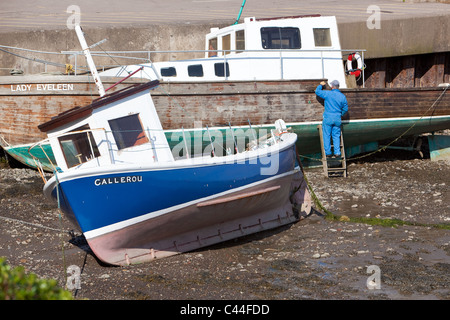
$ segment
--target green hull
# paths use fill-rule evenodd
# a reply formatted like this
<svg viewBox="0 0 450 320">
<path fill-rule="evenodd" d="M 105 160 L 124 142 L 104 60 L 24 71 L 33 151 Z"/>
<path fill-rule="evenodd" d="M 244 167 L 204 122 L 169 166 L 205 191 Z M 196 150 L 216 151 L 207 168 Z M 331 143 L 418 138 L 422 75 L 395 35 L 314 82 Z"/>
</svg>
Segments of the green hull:
<svg viewBox="0 0 450 320">
<path fill-rule="evenodd" d="M 450 128 L 450 116 L 437 116 L 439 117 L 415 118 L 405 118 L 343 121 L 344 142 L 346 149 L 347 158 L 360 153 L 371 151 L 377 148 L 377 141 L 394 140 L 399 137 L 411 136 L 443 130 Z M 208 129 L 192 129 L 165 131 L 170 147 L 174 150 L 175 156 L 186 157 L 185 150 L 189 150 L 190 155 L 200 153 L 211 152 L 211 140 L 217 155 L 222 155 L 234 149 L 233 137 L 230 128 L 226 127 Z M 297 146 L 298 152 L 307 163 L 314 163 L 313 159 L 321 159 L 321 146 L 317 127 L 321 122 L 302 122 L 300 123 L 287 123 L 288 128 L 298 135 Z M 259 138 L 264 135 L 269 133 L 275 126 L 257 125 L 252 125 L 253 132 L 247 127 L 233 127 L 234 141 L 238 141 L 238 150 L 242 151 L 246 144 L 255 137 Z M 29 154 L 29 145 L 3 147 L 5 151 L 12 157 L 26 165 L 33 168 L 37 168 L 37 163 Z M 46 144 L 41 147 L 35 147 L 30 151 L 39 161 L 44 171 L 53 172 L 53 167 L 51 162 L 56 163 L 50 146 Z"/>
<path fill-rule="evenodd" d="M 9 146 L 3 146 L 4 151 L 11 157 L 23 164 L 27 166 L 35 169 L 39 166 L 41 166 L 43 170 L 49 172 L 53 172 L 53 167 L 52 163 L 56 163 L 52 150 L 49 144 L 43 144 L 41 148 L 36 147 L 29 151 L 31 145 Z"/>
</svg>

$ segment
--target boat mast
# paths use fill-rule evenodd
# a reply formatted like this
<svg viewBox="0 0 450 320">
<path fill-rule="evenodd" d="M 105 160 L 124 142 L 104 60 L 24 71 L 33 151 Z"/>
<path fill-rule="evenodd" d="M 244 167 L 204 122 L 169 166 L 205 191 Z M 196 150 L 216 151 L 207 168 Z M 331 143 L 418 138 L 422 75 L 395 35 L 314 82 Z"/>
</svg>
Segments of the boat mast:
<svg viewBox="0 0 450 320">
<path fill-rule="evenodd" d="M 90 69 L 90 71 L 93 77 L 98 90 L 101 97 L 105 95 L 105 91 L 102 83 L 96 68 L 94 62 L 90 53 L 89 48 L 85 40 L 83 32 L 79 24 L 75 25 L 75 30 L 77 35 L 83 51 Z"/>
</svg>

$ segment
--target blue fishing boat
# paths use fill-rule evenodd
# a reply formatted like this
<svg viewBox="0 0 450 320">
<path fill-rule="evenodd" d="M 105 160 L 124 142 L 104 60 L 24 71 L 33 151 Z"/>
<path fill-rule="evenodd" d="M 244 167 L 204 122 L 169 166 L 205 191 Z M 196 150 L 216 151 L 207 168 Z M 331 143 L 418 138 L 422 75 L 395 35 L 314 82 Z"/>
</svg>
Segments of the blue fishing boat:
<svg viewBox="0 0 450 320">
<path fill-rule="evenodd" d="M 129 87 L 101 97 L 91 104 L 65 112 L 40 125 L 39 129 L 47 134 L 55 159 L 54 176 L 45 183 L 44 195 L 58 202 L 62 211 L 83 233 L 92 250 L 100 260 L 113 265 L 125 265 L 143 262 L 199 248 L 245 235 L 292 223 L 310 212 L 311 200 L 296 160 L 295 146 L 297 135 L 289 132 L 281 118 L 275 124 L 275 129 L 263 136 L 251 137 L 250 142 L 234 140 L 232 145 L 221 152 L 213 143 L 199 155 L 190 155 L 187 145 L 182 157 L 173 154 L 165 135 L 150 93 L 160 83 L 156 80 Z"/>
</svg>

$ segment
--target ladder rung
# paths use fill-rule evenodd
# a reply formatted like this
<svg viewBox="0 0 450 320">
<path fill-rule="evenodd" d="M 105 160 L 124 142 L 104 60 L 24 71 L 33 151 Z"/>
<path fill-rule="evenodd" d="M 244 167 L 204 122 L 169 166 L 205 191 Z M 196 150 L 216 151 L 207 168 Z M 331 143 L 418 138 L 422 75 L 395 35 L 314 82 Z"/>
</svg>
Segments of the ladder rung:
<svg viewBox="0 0 450 320">
<path fill-rule="evenodd" d="M 325 152 L 323 144 L 322 125 L 318 125 L 319 134 L 321 146 L 322 154 L 322 162 L 325 175 L 329 176 L 330 174 L 337 173 L 343 173 L 344 177 L 348 176 L 347 175 L 346 159 L 344 143 L 343 138 L 343 133 L 341 130 L 340 143 L 341 157 L 337 158 L 328 158 L 325 156 Z M 339 167 L 335 166 L 329 167 L 329 163 L 328 162 L 332 163 L 335 162 L 340 162 L 341 167 L 340 165 Z"/>
</svg>

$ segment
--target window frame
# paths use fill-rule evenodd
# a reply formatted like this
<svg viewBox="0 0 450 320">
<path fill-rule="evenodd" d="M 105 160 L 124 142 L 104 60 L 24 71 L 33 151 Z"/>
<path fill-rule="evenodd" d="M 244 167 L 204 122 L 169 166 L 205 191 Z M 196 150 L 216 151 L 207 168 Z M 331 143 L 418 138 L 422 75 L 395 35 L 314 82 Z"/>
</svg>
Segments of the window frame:
<svg viewBox="0 0 450 320">
<path fill-rule="evenodd" d="M 237 30 L 235 33 L 235 45 L 236 53 L 239 53 L 245 51 L 245 30 L 243 29 L 241 30 Z"/>
<path fill-rule="evenodd" d="M 275 27 L 264 27 L 260 28 L 261 42 L 262 48 L 268 50 L 293 49 L 301 49 L 301 35 L 299 27 Z M 288 40 L 288 46 L 283 45 L 283 41 Z M 276 41 L 280 41 L 278 45 L 275 45 Z M 274 36 L 278 34 L 278 37 Z M 278 33 L 275 31 L 278 30 Z"/>
<path fill-rule="evenodd" d="M 224 63 L 225 62 L 216 62 L 218 63 L 214 63 L 214 68 L 215 76 L 220 77 L 229 77 L 230 75 L 229 65 L 228 62 Z M 224 71 L 225 69 L 225 73 Z"/>
<path fill-rule="evenodd" d="M 148 143 L 150 141 L 144 129 L 140 117 L 138 113 L 126 115 L 118 118 L 108 120 L 109 125 L 115 141 L 118 150 L 122 150 L 134 147 Z M 124 123 L 126 122 L 119 123 L 119 121 L 126 121 L 133 118 L 132 117 L 138 121 L 133 123 Z M 130 127 L 139 123 L 139 128 L 134 129 Z"/>
<path fill-rule="evenodd" d="M 163 67 L 160 69 L 160 73 L 162 77 L 175 77 L 177 76 L 177 72 L 175 67 Z M 167 74 L 162 74 L 166 72 L 166 71 L 170 73 Z"/>
<path fill-rule="evenodd" d="M 217 37 L 213 37 L 215 38 L 210 38 L 208 41 L 208 50 L 215 50 L 213 51 L 209 51 L 208 53 L 208 57 L 217 57 L 217 47 L 218 41 Z"/>
<path fill-rule="evenodd" d="M 89 125 L 85 125 L 77 128 L 58 138 L 58 142 L 68 169 L 79 165 L 89 161 L 100 156 L 100 152 L 93 136 L 92 131 L 86 131 L 90 129 Z M 70 152 L 69 148 L 74 148 L 71 150 L 75 152 Z M 73 157 L 73 159 L 69 158 Z M 74 160 L 77 159 L 78 161 Z"/>
<path fill-rule="evenodd" d="M 313 34 L 315 47 L 332 47 L 331 30 L 330 28 L 313 28 Z M 327 34 L 319 34 L 320 31 L 328 31 Z M 321 41 L 323 41 L 327 43 L 325 44 L 319 44 L 317 43 Z"/>
<path fill-rule="evenodd" d="M 231 53 L 231 34 L 226 34 L 221 37 L 222 47 L 222 53 L 223 55 L 227 55 Z"/>
<path fill-rule="evenodd" d="M 204 77 L 203 65 L 201 64 L 196 64 L 194 65 L 188 65 L 188 76 L 191 77 Z M 201 74 L 197 69 L 196 71 L 195 68 L 199 68 L 200 71 L 201 69 Z M 197 73 L 198 71 L 198 75 Z"/>
</svg>

